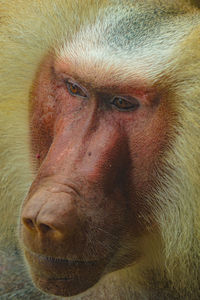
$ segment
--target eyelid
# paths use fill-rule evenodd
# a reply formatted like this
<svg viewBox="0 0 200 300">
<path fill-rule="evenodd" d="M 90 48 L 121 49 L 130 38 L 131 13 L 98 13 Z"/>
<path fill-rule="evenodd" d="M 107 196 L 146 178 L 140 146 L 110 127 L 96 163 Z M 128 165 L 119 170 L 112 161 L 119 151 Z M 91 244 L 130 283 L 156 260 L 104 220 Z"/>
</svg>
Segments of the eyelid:
<svg viewBox="0 0 200 300">
<path fill-rule="evenodd" d="M 131 103 L 135 104 L 137 102 L 139 105 L 138 99 L 134 97 L 128 95 L 124 96 L 126 95 L 116 95 L 113 97 L 113 101 L 115 98 L 120 98 Z"/>
<path fill-rule="evenodd" d="M 112 104 L 114 100 L 118 98 L 119 99 L 125 100 L 126 101 L 130 103 L 130 104 L 137 105 L 138 105 L 139 107 L 140 103 L 137 98 L 129 96 L 114 95 L 116 96 L 112 97 L 111 102 Z"/>
</svg>

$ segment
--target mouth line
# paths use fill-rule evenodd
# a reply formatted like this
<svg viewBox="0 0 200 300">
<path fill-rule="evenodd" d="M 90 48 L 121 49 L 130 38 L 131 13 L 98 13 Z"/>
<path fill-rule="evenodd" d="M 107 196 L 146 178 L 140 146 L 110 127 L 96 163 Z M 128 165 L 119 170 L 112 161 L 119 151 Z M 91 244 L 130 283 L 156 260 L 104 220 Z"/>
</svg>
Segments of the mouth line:
<svg viewBox="0 0 200 300">
<path fill-rule="evenodd" d="M 49 281 L 70 281 L 75 279 L 72 277 L 65 277 L 63 278 L 48 278 Z"/>
<path fill-rule="evenodd" d="M 99 262 L 97 261 L 93 261 L 75 260 L 70 260 L 63 258 L 47 256 L 45 255 L 36 253 L 31 251 L 27 249 L 26 250 L 29 254 L 30 255 L 36 258 L 41 262 L 48 262 L 52 264 L 65 264 L 69 266 L 91 265 L 95 265 Z M 68 278 L 60 279 L 59 280 L 68 280 Z M 57 280 L 59 279 L 55 279 Z"/>
</svg>

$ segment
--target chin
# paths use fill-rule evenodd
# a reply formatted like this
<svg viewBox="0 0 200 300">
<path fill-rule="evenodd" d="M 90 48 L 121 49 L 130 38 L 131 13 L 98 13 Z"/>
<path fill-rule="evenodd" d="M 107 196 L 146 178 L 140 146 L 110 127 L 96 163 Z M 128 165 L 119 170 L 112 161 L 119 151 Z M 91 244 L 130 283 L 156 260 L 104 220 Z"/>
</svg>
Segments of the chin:
<svg viewBox="0 0 200 300">
<path fill-rule="evenodd" d="M 93 279 L 91 280 L 87 280 L 86 282 L 85 278 L 78 277 L 74 278 L 51 278 L 47 279 L 43 277 L 42 278 L 36 274 L 32 274 L 32 278 L 35 285 L 38 288 L 44 292 L 58 296 L 68 297 L 70 296 L 74 296 L 80 294 L 84 292 L 93 286 L 94 286 L 97 281 Z"/>
<path fill-rule="evenodd" d="M 37 254 L 29 251 L 25 251 L 25 257 L 28 263 L 30 273 L 33 281 L 37 288 L 41 290 L 46 293 L 64 297 L 73 296 L 84 292 L 96 284 L 105 273 L 105 269 L 107 264 L 107 259 L 92 261 L 81 261 L 64 259 L 49 257 Z"/>
</svg>

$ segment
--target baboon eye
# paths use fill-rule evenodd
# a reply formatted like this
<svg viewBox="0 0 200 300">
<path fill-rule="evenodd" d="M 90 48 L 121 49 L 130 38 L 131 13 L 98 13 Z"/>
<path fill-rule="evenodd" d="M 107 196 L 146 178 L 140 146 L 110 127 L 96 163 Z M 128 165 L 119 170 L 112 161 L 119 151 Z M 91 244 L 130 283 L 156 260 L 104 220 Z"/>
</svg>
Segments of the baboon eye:
<svg viewBox="0 0 200 300">
<path fill-rule="evenodd" d="M 77 96 L 79 97 L 86 98 L 87 96 L 87 95 L 83 88 L 78 85 L 78 84 L 68 81 L 66 81 L 66 85 L 69 93 L 73 96 Z"/>
<path fill-rule="evenodd" d="M 137 99 L 130 97 L 131 98 L 121 97 L 114 97 L 112 100 L 111 104 L 117 108 L 118 110 L 123 111 L 129 111 L 137 109 L 139 107 L 139 103 Z"/>
</svg>

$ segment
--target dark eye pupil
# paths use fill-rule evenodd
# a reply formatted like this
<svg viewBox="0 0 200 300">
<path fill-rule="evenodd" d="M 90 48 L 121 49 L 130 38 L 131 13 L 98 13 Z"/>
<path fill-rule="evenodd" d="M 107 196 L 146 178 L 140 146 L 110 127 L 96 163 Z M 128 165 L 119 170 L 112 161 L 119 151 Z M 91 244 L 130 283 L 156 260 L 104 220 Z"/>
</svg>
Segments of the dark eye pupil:
<svg viewBox="0 0 200 300">
<path fill-rule="evenodd" d="M 77 85 L 73 84 L 69 84 L 69 88 L 71 92 L 71 93 L 76 94 L 78 93 L 78 89 Z"/>
<path fill-rule="evenodd" d="M 119 98 L 115 101 L 119 104 L 117 105 L 124 105 L 125 104 L 125 100 L 124 102 L 121 98 Z"/>
</svg>

